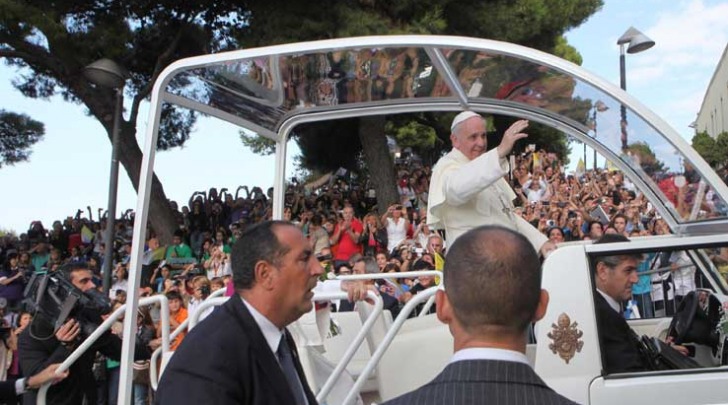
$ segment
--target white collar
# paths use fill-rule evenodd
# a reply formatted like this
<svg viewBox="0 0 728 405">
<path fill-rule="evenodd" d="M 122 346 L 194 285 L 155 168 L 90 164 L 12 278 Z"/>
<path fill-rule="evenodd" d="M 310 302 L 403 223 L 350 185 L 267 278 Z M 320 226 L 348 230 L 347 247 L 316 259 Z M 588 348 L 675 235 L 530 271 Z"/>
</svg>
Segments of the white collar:
<svg viewBox="0 0 728 405">
<path fill-rule="evenodd" d="M 506 349 L 488 348 L 466 348 L 458 351 L 453 355 L 450 361 L 451 364 L 458 361 L 471 360 L 495 360 L 515 362 L 521 363 L 529 365 L 528 359 L 526 355 L 520 352 Z"/>
<path fill-rule="evenodd" d="M 614 299 L 610 296 L 601 291 L 601 290 L 597 289 L 597 292 L 601 294 L 605 299 L 611 308 L 616 312 L 621 314 L 621 307 L 619 303 Z"/>
<path fill-rule="evenodd" d="M 280 340 L 283 336 L 283 331 L 278 329 L 275 325 L 257 310 L 248 302 L 244 298 L 240 297 L 243 302 L 251 314 L 262 333 L 273 354 L 276 354 L 280 343 Z"/>
</svg>

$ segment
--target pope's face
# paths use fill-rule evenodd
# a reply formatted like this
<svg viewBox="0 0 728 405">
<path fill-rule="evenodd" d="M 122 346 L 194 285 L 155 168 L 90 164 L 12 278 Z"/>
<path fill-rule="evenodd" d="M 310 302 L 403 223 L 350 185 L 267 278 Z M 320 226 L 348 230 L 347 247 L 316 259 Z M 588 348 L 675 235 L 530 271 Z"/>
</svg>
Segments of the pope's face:
<svg viewBox="0 0 728 405">
<path fill-rule="evenodd" d="M 485 121 L 480 117 L 472 117 L 459 124 L 451 135 L 451 139 L 454 148 L 458 150 L 471 160 L 475 159 L 485 152 L 487 145 Z"/>
</svg>

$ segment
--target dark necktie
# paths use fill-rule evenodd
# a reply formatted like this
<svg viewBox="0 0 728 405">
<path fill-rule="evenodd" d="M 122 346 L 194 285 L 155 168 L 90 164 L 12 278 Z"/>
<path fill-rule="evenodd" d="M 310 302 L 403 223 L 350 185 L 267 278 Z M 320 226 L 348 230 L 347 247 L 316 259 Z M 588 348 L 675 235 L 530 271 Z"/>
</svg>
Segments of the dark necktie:
<svg viewBox="0 0 728 405">
<path fill-rule="evenodd" d="M 287 342 L 286 336 L 284 334 L 281 338 L 277 352 L 277 355 L 283 372 L 287 380 L 296 401 L 296 405 L 307 405 L 308 403 L 300 380 L 293 361 L 291 350 Z"/>
</svg>

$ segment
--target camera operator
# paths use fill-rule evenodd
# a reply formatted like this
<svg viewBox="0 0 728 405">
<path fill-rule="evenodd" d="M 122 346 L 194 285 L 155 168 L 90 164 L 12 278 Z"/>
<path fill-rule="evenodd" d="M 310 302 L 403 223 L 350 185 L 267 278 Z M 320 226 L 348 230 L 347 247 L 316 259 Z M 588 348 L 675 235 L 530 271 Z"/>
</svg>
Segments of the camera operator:
<svg viewBox="0 0 728 405">
<path fill-rule="evenodd" d="M 77 319 L 69 318 L 59 329 L 54 329 L 54 321 L 40 315 L 40 311 L 34 318 L 33 321 L 19 336 L 18 346 L 20 367 L 26 375 L 35 375 L 52 364 L 63 362 L 92 330 L 101 323 L 101 314 L 87 308 L 80 308 L 72 313 Z M 71 365 L 69 377 L 50 388 L 47 393 L 47 404 L 80 404 L 85 403 L 93 404 L 97 403 L 96 385 L 92 371 L 93 363 L 97 352 L 101 352 L 108 357 L 118 360 L 121 353 L 122 340 L 109 331 L 100 337 L 93 346 L 82 355 Z M 84 262 L 66 264 L 59 270 L 61 275 L 93 303 L 108 301 L 109 300 L 95 289 L 92 272 Z M 24 397 L 24 404 L 36 404 L 36 391 L 29 391 Z M 148 351 L 138 347 L 135 352 L 139 358 L 148 357 Z"/>
</svg>

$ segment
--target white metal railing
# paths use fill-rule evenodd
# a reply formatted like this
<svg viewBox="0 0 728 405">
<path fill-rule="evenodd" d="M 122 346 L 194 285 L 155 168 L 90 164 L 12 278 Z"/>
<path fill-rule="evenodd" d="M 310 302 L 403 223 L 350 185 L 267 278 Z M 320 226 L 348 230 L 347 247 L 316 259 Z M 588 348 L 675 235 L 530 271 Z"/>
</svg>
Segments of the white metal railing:
<svg viewBox="0 0 728 405">
<path fill-rule="evenodd" d="M 374 307 L 352 342 L 346 350 L 341 358 L 319 392 L 316 396 L 317 401 L 321 404 L 325 400 L 357 351 L 383 310 L 383 302 L 381 297 L 372 291 L 368 291 L 367 297 L 374 301 Z M 314 301 L 328 301 L 340 299 L 346 299 L 348 295 L 346 292 L 337 292 L 335 293 L 321 293 L 314 296 Z"/>
<path fill-rule="evenodd" d="M 158 384 L 157 360 L 160 354 L 166 353 L 170 351 L 169 346 L 169 342 L 173 340 L 183 331 L 187 328 L 190 323 L 191 318 L 195 318 L 195 322 L 197 319 L 196 314 L 201 313 L 200 309 L 205 305 L 205 303 L 211 300 L 216 300 L 225 293 L 226 289 L 222 288 L 211 293 L 192 314 L 188 314 L 188 318 L 184 321 L 173 331 L 167 332 L 169 337 L 168 340 L 167 345 L 162 345 L 153 352 L 150 361 L 149 371 L 150 381 L 150 385 L 154 391 L 156 391 Z M 169 322 L 165 330 L 169 331 Z M 169 311 L 167 310 L 167 317 Z"/>
<path fill-rule="evenodd" d="M 350 280 L 365 280 L 388 279 L 410 278 L 431 276 L 440 277 L 440 284 L 442 284 L 442 271 L 438 270 L 421 270 L 419 271 L 402 272 L 380 273 L 361 274 L 349 275 L 341 275 L 336 277 L 337 280 L 347 281 Z M 435 299 L 433 294 L 428 301 L 424 305 L 417 317 L 421 317 L 427 314 L 434 303 Z"/>
<path fill-rule="evenodd" d="M 413 278 L 427 276 L 431 276 L 442 277 L 442 271 L 436 270 L 424 270 L 420 271 L 399 272 L 383 273 L 360 274 L 342 275 L 336 276 L 336 280 L 348 281 L 353 280 L 369 280 L 397 278 Z"/>
<path fill-rule="evenodd" d="M 201 320 L 200 318 L 205 312 L 208 308 L 215 307 L 224 304 L 231 297 L 210 297 L 201 303 L 198 307 L 193 313 L 188 316 L 188 331 L 192 330 Z"/>
<path fill-rule="evenodd" d="M 89 335 L 61 364 L 56 371 L 56 375 L 59 375 L 70 368 L 101 336 L 108 331 L 111 327 L 120 317 L 124 315 L 126 308 L 126 303 L 111 313 L 106 320 Z M 169 328 L 169 316 L 168 301 L 165 295 L 154 295 L 156 296 L 146 297 L 139 300 L 139 306 L 149 305 L 156 302 L 160 302 L 160 320 L 163 327 L 162 334 L 162 344 L 159 348 L 165 348 L 169 350 L 170 337 Z M 46 404 L 47 391 L 53 382 L 49 382 L 40 387 L 37 397 L 37 404 L 42 405 Z M 130 322 L 133 320 L 126 320 Z"/>
<path fill-rule="evenodd" d="M 408 315 L 414 310 L 416 306 L 433 296 L 437 290 L 443 287 L 434 286 L 420 292 L 412 297 L 412 299 L 404 306 L 399 315 L 394 321 L 392 325 L 385 335 L 382 341 L 375 351 L 357 379 L 354 385 L 344 401 L 343 405 L 347 405 L 352 404 L 354 400 L 359 393 L 383 355 L 406 320 Z"/>
</svg>

